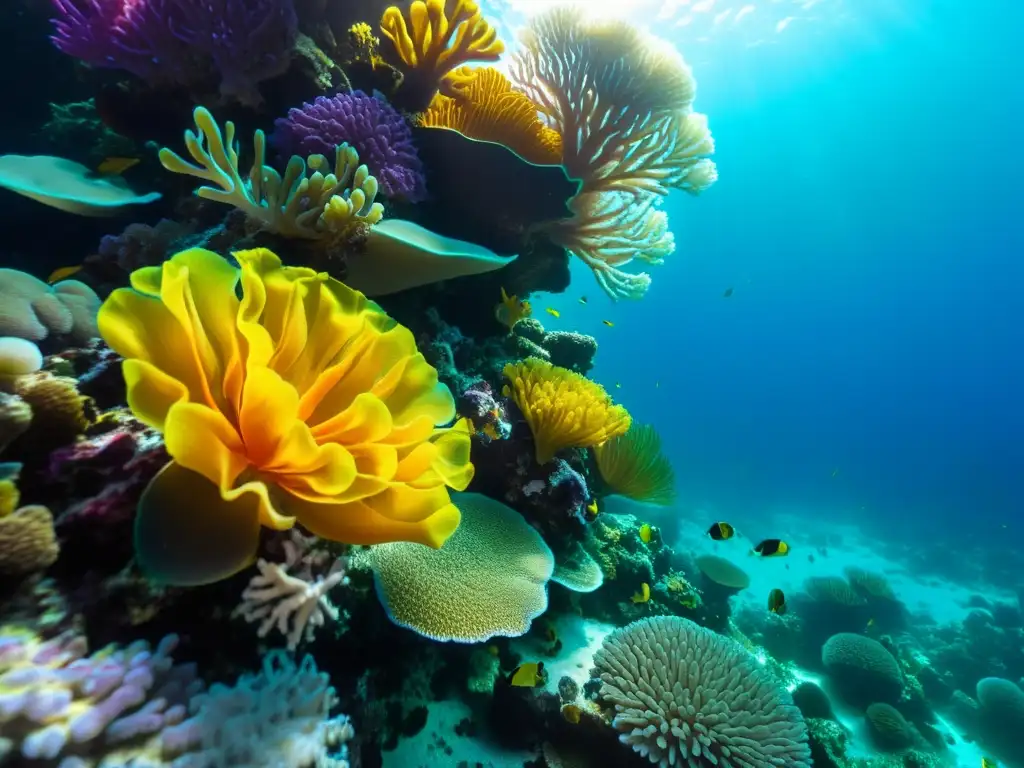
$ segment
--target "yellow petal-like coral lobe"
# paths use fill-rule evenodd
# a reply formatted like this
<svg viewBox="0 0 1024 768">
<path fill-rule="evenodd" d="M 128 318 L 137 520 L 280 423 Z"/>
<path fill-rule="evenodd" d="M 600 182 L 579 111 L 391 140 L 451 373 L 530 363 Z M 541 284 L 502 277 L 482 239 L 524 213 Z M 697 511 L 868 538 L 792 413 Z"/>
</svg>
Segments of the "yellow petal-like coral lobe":
<svg viewBox="0 0 1024 768">
<path fill-rule="evenodd" d="M 297 522 L 324 538 L 357 545 L 407 540 L 439 548 L 459 524 L 459 515 L 447 488 L 465 489 L 472 477 L 469 430 L 461 422 L 451 429 L 437 428 L 455 418 L 454 398 L 416 349 L 413 336 L 361 294 L 312 269 L 285 267 L 274 253 L 261 249 L 236 253 L 237 268 L 212 252 L 196 249 L 179 253 L 159 268 L 146 268 L 133 274 L 132 288 L 115 291 L 100 309 L 99 324 L 102 335 L 124 360 L 129 405 L 138 418 L 163 432 L 172 463 L 155 478 L 141 499 L 136 524 L 136 547 L 140 563 L 152 577 L 176 584 L 200 584 L 223 578 L 248 565 L 255 555 L 260 525 L 284 530 Z"/>
<path fill-rule="evenodd" d="M 537 358 L 531 357 L 522 361 L 506 365 L 503 372 L 509 383 L 505 389 L 506 396 L 511 396 L 525 417 L 534 437 L 537 463 L 543 464 L 551 460 L 559 450 L 571 447 L 583 448 L 596 446 L 627 431 L 632 419 L 624 406 L 614 404 L 603 387 L 579 374 Z"/>
</svg>

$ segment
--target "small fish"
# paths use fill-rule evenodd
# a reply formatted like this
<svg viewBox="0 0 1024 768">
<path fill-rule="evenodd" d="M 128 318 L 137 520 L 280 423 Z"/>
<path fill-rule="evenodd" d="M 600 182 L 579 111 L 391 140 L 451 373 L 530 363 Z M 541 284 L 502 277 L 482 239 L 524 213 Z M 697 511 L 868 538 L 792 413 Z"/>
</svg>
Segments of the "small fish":
<svg viewBox="0 0 1024 768">
<path fill-rule="evenodd" d="M 786 542 L 779 539 L 765 539 L 758 543 L 750 553 L 755 554 L 765 557 L 779 557 L 789 555 L 790 547 Z"/>
<path fill-rule="evenodd" d="M 983 755 L 981 762 L 982 768 L 998 768 L 998 762 L 992 758 Z"/>
<path fill-rule="evenodd" d="M 502 324 L 511 329 L 520 320 L 531 316 L 532 312 L 532 307 L 528 301 L 519 301 L 516 295 L 509 296 L 503 287 L 501 289 L 501 302 L 495 306 L 495 318 Z"/>
<path fill-rule="evenodd" d="M 728 287 L 723 293 L 723 298 L 728 298 L 732 296 L 733 294 L 734 289 L 732 287 Z"/>
<path fill-rule="evenodd" d="M 653 529 L 650 525 L 646 523 L 640 526 L 638 534 L 642 542 L 646 544 L 651 541 Z"/>
<path fill-rule="evenodd" d="M 544 311 L 555 318 L 560 318 L 560 312 L 554 308 L 548 307 Z"/>
<path fill-rule="evenodd" d="M 498 657 L 500 654 L 500 648 L 496 645 L 492 644 L 487 647 L 487 652 L 494 657 Z"/>
<path fill-rule="evenodd" d="M 730 539 L 735 533 L 733 526 L 725 522 L 716 522 L 708 529 L 707 534 L 712 540 L 719 541 Z"/>
<path fill-rule="evenodd" d="M 622 386 L 620 382 L 615 382 L 614 386 L 616 387 L 614 388 L 621 388 L 621 386 Z"/>
<path fill-rule="evenodd" d="M 585 305 L 589 302 L 586 296 L 581 296 L 578 301 L 580 304 Z"/>
<path fill-rule="evenodd" d="M 500 436 L 493 424 L 488 423 L 479 431 L 488 437 L 492 440 L 496 440 L 500 439 Z"/>
<path fill-rule="evenodd" d="M 566 721 L 572 724 L 577 724 L 580 722 L 582 711 L 578 705 L 572 704 L 564 704 L 560 710 L 563 717 Z"/>
<path fill-rule="evenodd" d="M 614 327 L 614 323 L 612 321 L 606 320 L 602 320 L 602 323 L 609 328 Z"/>
<path fill-rule="evenodd" d="M 831 475 L 834 479 L 838 474 L 840 469 L 836 468 L 832 471 Z"/>
<path fill-rule="evenodd" d="M 46 282 L 52 285 L 52 284 L 68 278 L 82 270 L 82 265 L 74 266 L 62 267 L 55 270 L 48 276 Z"/>
<path fill-rule="evenodd" d="M 655 383 L 655 387 L 658 388 L 660 388 L 660 381 L 656 381 Z"/>
<path fill-rule="evenodd" d="M 597 499 L 593 499 L 586 507 L 586 511 L 595 517 L 598 514 L 599 510 Z"/>
<path fill-rule="evenodd" d="M 546 679 L 543 662 L 529 662 L 521 665 L 512 672 L 509 678 L 510 685 L 514 687 L 522 687 L 531 688 L 543 685 Z"/>
<path fill-rule="evenodd" d="M 545 628 L 545 638 L 548 642 L 553 643 L 558 642 L 558 637 L 557 632 L 553 624 L 548 624 Z"/>
<path fill-rule="evenodd" d="M 641 584 L 640 591 L 636 593 L 631 597 L 631 601 L 635 604 L 645 603 L 650 600 L 650 586 L 646 582 Z"/>
<path fill-rule="evenodd" d="M 140 158 L 114 157 L 107 157 L 97 166 L 96 170 L 98 174 L 109 176 L 118 176 L 136 165 L 140 162 Z"/>
<path fill-rule="evenodd" d="M 874 618 L 870 618 L 866 624 L 866 628 L 869 629 L 873 627 L 875 623 L 875 619 Z"/>
<path fill-rule="evenodd" d="M 768 610 L 780 616 L 786 613 L 787 607 L 784 594 L 781 589 L 776 588 L 771 590 L 768 597 Z"/>
</svg>

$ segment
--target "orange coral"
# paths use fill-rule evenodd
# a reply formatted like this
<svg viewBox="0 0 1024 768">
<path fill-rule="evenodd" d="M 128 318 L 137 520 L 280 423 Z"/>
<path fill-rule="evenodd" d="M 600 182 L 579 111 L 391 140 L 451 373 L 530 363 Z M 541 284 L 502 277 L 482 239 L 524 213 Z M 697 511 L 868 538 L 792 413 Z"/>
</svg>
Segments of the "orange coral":
<svg viewBox="0 0 1024 768">
<path fill-rule="evenodd" d="M 465 80 L 452 75 L 453 70 L 471 61 L 497 61 L 505 49 L 495 29 L 481 14 L 477 3 L 472 0 L 416 0 L 409 5 L 407 18 L 397 5 L 386 9 L 380 21 L 381 34 L 393 43 L 404 76 L 403 87 L 413 100 L 413 109 L 423 109 L 437 91 L 455 97 L 466 84 Z"/>
<path fill-rule="evenodd" d="M 561 368 L 538 358 L 531 357 L 519 362 L 506 365 L 502 374 L 510 381 L 504 390 L 505 396 L 511 396 L 523 414 L 533 433 L 537 462 L 542 464 L 551 460 L 557 452 L 565 448 L 596 446 L 627 431 L 632 419 L 624 406 L 614 404 L 602 386 L 568 369 Z"/>
<path fill-rule="evenodd" d="M 137 418 L 162 432 L 171 461 L 144 491 L 135 525 L 138 560 L 150 575 L 178 584 L 208 583 L 235 573 L 254 559 L 261 525 L 281 531 L 298 522 L 318 536 L 347 543 L 366 544 L 403 540 L 439 547 L 456 529 L 461 516 L 448 495 L 448 486 L 464 490 L 472 476 L 469 428 L 436 429 L 455 418 L 454 398 L 416 348 L 412 334 L 359 293 L 313 269 L 284 267 L 272 252 L 259 249 L 234 253 L 240 270 L 212 252 L 192 248 L 159 266 L 133 272 L 132 288 L 115 291 L 102 307 L 98 321 L 104 338 L 123 358 L 129 405 Z"/>
<path fill-rule="evenodd" d="M 511 82 L 499 71 L 491 67 L 474 69 L 463 67 L 452 73 L 452 77 L 467 84 L 456 99 L 438 93 L 421 117 L 421 124 L 425 126 L 450 128 L 472 138 L 500 143 L 512 149 L 525 159 L 538 164 L 558 164 L 561 158 L 562 142 L 559 132 L 547 126 L 539 119 L 536 105 L 523 93 L 513 89 Z"/>
</svg>

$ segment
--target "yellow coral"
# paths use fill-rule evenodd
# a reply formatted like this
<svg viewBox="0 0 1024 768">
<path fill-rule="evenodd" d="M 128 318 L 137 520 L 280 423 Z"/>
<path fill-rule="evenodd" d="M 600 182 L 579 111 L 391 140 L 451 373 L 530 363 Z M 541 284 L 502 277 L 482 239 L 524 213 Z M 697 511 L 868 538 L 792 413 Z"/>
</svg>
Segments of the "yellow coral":
<svg viewBox="0 0 1024 768">
<path fill-rule="evenodd" d="M 472 0 L 416 0 L 408 7 L 408 19 L 397 5 L 386 9 L 380 21 L 380 28 L 383 35 L 390 40 L 401 63 L 407 89 L 415 91 L 425 106 L 437 91 L 454 98 L 466 84 L 465 80 L 451 74 L 458 67 L 472 61 L 497 61 L 505 49 L 495 29 L 481 14 L 477 3 Z"/>
<path fill-rule="evenodd" d="M 404 540 L 439 547 L 457 527 L 460 517 L 446 486 L 464 489 L 472 477 L 469 428 L 435 429 L 455 418 L 454 398 L 416 348 L 412 334 L 359 293 L 321 273 L 282 265 L 277 255 L 263 248 L 235 253 L 240 270 L 210 251 L 192 249 L 178 254 L 161 266 L 139 269 L 131 275 L 132 288 L 114 291 L 100 310 L 99 322 L 103 337 L 123 358 L 129 405 L 137 418 L 162 432 L 172 461 L 154 478 L 140 501 L 135 532 L 138 560 L 150 575 L 175 584 L 209 583 L 238 571 L 254 559 L 261 525 L 280 530 L 298 523 L 321 537 L 348 543 L 367 544 Z"/>
<path fill-rule="evenodd" d="M 603 387 L 579 374 L 531 356 L 522 362 L 506 364 L 503 373 L 510 383 L 504 389 L 505 396 L 512 396 L 533 432 L 537 461 L 542 464 L 551 460 L 558 451 L 570 447 L 593 447 L 626 432 L 632 420 L 625 408 L 614 404 Z"/>
<path fill-rule="evenodd" d="M 595 447 L 595 454 L 599 470 L 603 479 L 611 488 L 613 492 L 636 500 L 665 506 L 671 504 L 675 498 L 674 474 L 670 463 L 661 451 L 660 437 L 652 426 L 633 424 L 627 432 Z"/>
<path fill-rule="evenodd" d="M 88 427 L 95 412 L 90 399 L 79 394 L 75 379 L 41 371 L 36 373 L 7 380 L 2 384 L 21 400 L 30 416 L 30 423 L 18 443 L 34 454 L 44 454 L 52 449 L 73 443 Z"/>
<path fill-rule="evenodd" d="M 510 81 L 498 70 L 490 67 L 475 69 L 463 67 L 452 73 L 453 77 L 467 83 L 457 99 L 437 94 L 419 120 L 423 126 L 450 128 L 472 138 L 500 143 L 510 148 L 527 160 L 540 164 L 558 164 L 561 158 L 561 135 L 539 120 L 536 105 L 522 92 L 514 90 Z"/>
<path fill-rule="evenodd" d="M 38 572 L 46 569 L 55 562 L 59 554 L 59 549 L 54 532 L 52 515 L 45 506 L 25 506 L 0 519 L 0 575 L 19 576 Z"/>
</svg>

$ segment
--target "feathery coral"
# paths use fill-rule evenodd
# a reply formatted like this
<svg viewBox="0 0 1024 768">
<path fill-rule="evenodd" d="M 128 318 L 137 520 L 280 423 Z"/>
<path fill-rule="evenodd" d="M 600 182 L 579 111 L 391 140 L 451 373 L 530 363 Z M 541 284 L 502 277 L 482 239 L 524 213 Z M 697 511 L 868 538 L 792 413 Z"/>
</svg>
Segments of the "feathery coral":
<svg viewBox="0 0 1024 768">
<path fill-rule="evenodd" d="M 154 478 L 140 500 L 135 533 L 138 560 L 150 575 L 175 584 L 200 584 L 224 578 L 253 562 L 261 525 L 280 530 L 299 522 L 315 535 L 338 541 L 363 544 L 407 540 L 439 547 L 459 524 L 459 512 L 450 501 L 447 486 L 464 489 L 472 477 L 468 428 L 435 429 L 455 418 L 454 398 L 416 349 L 412 334 L 359 293 L 313 269 L 284 267 L 276 255 L 264 249 L 237 252 L 238 269 L 212 252 L 194 248 L 178 254 L 161 266 L 139 269 L 131 275 L 132 288 L 114 291 L 100 310 L 99 323 L 104 339 L 123 357 L 129 407 L 142 422 L 162 432 L 172 461 Z"/>
<path fill-rule="evenodd" d="M 561 157 L 561 135 L 539 120 L 537 107 L 525 94 L 512 88 L 512 83 L 498 70 L 490 67 L 475 69 L 462 67 L 453 74 L 469 82 L 456 99 L 437 93 L 426 111 L 420 116 L 420 124 L 427 127 L 440 127 L 453 129 L 472 138 L 504 144 L 528 161 L 539 164 L 559 164 Z"/>
<path fill-rule="evenodd" d="M 497 31 L 482 16 L 477 3 L 472 0 L 414 0 L 408 8 L 408 19 L 396 5 L 386 9 L 380 21 L 381 32 L 393 45 L 401 64 L 404 77 L 402 88 L 409 95 L 411 109 L 417 111 L 427 106 L 436 91 L 456 98 L 467 83 L 465 78 L 452 75 L 455 69 L 471 61 L 497 61 L 505 47 L 497 37 Z"/>
<path fill-rule="evenodd" d="M 660 438 L 653 426 L 634 423 L 626 433 L 595 447 L 595 455 L 601 476 L 614 492 L 635 500 L 666 506 L 675 500 L 675 478 L 670 462 L 662 452 Z"/>
<path fill-rule="evenodd" d="M 453 500 L 463 514 L 462 524 L 439 551 L 401 542 L 373 547 L 370 552 L 379 596 L 394 622 L 436 640 L 475 643 L 497 636 L 520 636 L 528 630 L 533 620 L 547 609 L 546 585 L 554 570 L 554 559 L 544 540 L 517 512 L 494 500 L 479 494 L 453 494 Z"/>
<path fill-rule="evenodd" d="M 614 726 L 620 733 L 620 740 L 661 768 L 672 766 L 735 768 L 742 766 L 786 766 L 790 768 L 809 768 L 811 761 L 806 725 L 788 695 L 740 644 L 680 617 L 645 618 L 611 632 L 593 659 L 602 683 L 598 697 L 615 708 Z"/>
<path fill-rule="evenodd" d="M 202 186 L 196 190 L 197 196 L 237 207 L 267 230 L 288 237 L 311 239 L 348 234 L 351 227 L 375 225 L 383 216 L 383 206 L 375 201 L 378 184 L 365 165 L 360 165 L 357 150 L 345 144 L 337 146 L 334 171 L 325 175 L 319 170 L 328 166 L 324 155 L 310 155 L 306 160 L 294 155 L 289 161 L 283 176 L 265 164 L 266 139 L 262 129 L 254 132 L 254 162 L 246 178 L 240 174 L 234 124 L 228 120 L 223 134 L 212 114 L 203 107 L 197 107 L 193 114 L 197 132 L 185 131 L 185 146 L 197 165 L 191 164 L 166 147 L 160 150 L 159 159 L 164 168 L 172 172 L 196 177 L 216 186 Z"/>
<path fill-rule="evenodd" d="M 589 264 L 603 289 L 613 298 L 640 298 L 650 283 L 649 275 L 627 273 L 621 268 L 636 258 L 656 265 L 675 248 L 663 214 L 653 207 L 673 187 L 696 194 L 717 180 L 714 164 L 706 158 L 715 150 L 704 116 L 691 112 L 695 83 L 688 67 L 673 48 L 620 21 L 590 21 L 579 8 L 557 8 L 534 17 L 522 33 L 522 45 L 515 54 L 510 68 L 513 83 L 535 102 L 562 138 L 562 161 L 570 175 L 583 181 L 581 193 L 572 205 L 574 218 L 551 226 L 551 239 Z"/>
<path fill-rule="evenodd" d="M 570 370 L 558 367 L 538 358 L 530 357 L 523 361 L 506 365 L 503 374 L 510 383 L 505 386 L 504 394 L 513 398 L 530 427 L 534 438 L 537 462 L 543 464 L 551 460 L 559 450 L 570 447 L 593 447 L 627 431 L 631 422 L 630 416 L 624 407 L 614 404 L 605 390 L 598 384 Z"/>
</svg>

